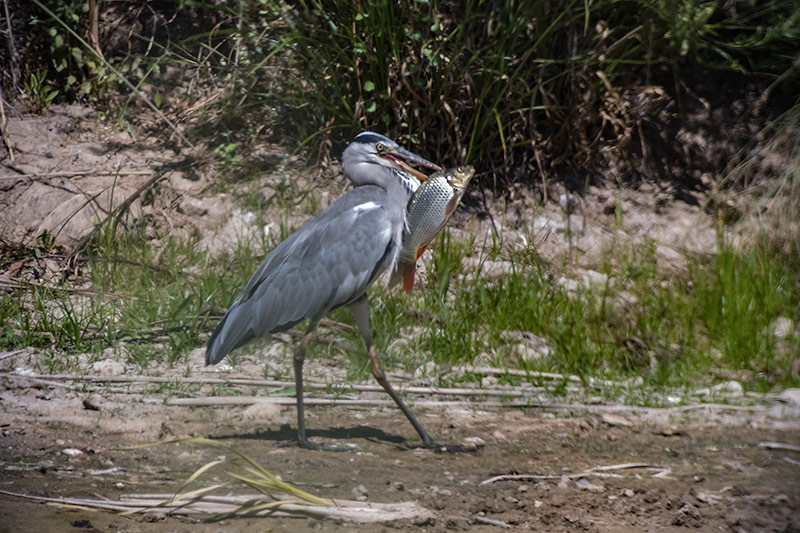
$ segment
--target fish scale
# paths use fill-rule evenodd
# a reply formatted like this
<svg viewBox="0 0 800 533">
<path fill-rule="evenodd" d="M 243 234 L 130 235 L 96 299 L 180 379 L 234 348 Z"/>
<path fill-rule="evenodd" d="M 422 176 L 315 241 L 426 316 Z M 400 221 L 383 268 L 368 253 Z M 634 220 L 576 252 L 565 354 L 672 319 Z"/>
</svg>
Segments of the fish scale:
<svg viewBox="0 0 800 533">
<path fill-rule="evenodd" d="M 439 232 L 455 210 L 469 182 L 474 174 L 474 168 L 470 166 L 463 166 L 439 171 L 431 175 L 421 184 L 410 201 L 407 210 L 407 230 L 404 235 L 403 244 L 399 257 L 396 273 L 392 278 L 392 286 L 402 276 L 405 291 L 410 292 L 413 287 L 416 261 Z"/>
</svg>

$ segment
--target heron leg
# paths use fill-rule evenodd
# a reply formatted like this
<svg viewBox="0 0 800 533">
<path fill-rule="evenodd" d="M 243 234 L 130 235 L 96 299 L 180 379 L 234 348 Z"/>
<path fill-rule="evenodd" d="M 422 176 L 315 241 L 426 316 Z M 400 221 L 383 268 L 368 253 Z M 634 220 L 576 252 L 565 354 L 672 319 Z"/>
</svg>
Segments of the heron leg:
<svg viewBox="0 0 800 533">
<path fill-rule="evenodd" d="M 370 345 L 368 348 L 371 365 L 372 374 L 378 382 L 395 402 L 417 432 L 421 438 L 425 447 L 430 448 L 437 447 L 437 445 L 431 437 L 419 423 L 389 382 L 380 364 L 374 347 Z"/>
<path fill-rule="evenodd" d="M 429 448 L 437 447 L 438 446 L 413 415 L 389 382 L 383 370 L 377 357 L 377 354 L 371 342 L 367 297 L 365 295 L 348 307 L 353 315 L 366 344 L 371 363 L 371 370 L 373 375 L 378 382 L 394 401 L 406 417 L 422 439 L 424 445 Z"/>
<path fill-rule="evenodd" d="M 314 330 L 318 324 L 319 320 L 312 318 L 306 331 L 306 333 L 300 341 L 294 353 L 293 361 L 295 376 L 297 415 L 298 425 L 298 446 L 309 449 L 318 449 L 321 447 L 313 443 L 308 440 L 306 434 L 304 420 L 303 389 L 303 381 L 302 370 L 304 362 L 306 348 L 309 341 Z"/>
</svg>

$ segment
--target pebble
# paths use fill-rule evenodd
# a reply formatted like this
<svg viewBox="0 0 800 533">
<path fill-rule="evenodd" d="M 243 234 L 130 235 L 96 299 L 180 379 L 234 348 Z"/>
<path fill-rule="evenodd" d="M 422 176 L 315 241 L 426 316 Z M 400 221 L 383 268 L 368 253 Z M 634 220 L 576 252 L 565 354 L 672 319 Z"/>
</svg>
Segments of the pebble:
<svg viewBox="0 0 800 533">
<path fill-rule="evenodd" d="M 634 424 L 631 421 L 621 416 L 606 413 L 602 417 L 602 421 L 607 424 L 611 426 L 617 426 L 630 427 Z"/>
<path fill-rule="evenodd" d="M 781 316 L 775 319 L 770 325 L 774 336 L 778 339 L 784 339 L 793 335 L 795 330 L 794 322 L 789 318 Z"/>
<path fill-rule="evenodd" d="M 729 381 L 720 383 L 709 388 L 697 389 L 694 393 L 699 396 L 704 396 L 722 393 L 727 393 L 736 396 L 741 396 L 744 392 L 743 386 L 737 381 Z"/>
<path fill-rule="evenodd" d="M 125 373 L 125 366 L 120 362 L 107 359 L 95 362 L 90 367 L 90 371 L 101 376 L 117 376 Z"/>
<path fill-rule="evenodd" d="M 367 499 L 368 492 L 366 488 L 363 484 L 360 484 L 351 489 L 351 493 L 354 497 L 355 500 L 360 501 L 366 501 Z"/>
<path fill-rule="evenodd" d="M 682 434 L 683 432 L 675 427 L 674 426 L 670 426 L 662 429 L 660 433 L 664 436 L 678 436 Z"/>
<path fill-rule="evenodd" d="M 778 399 L 788 403 L 791 403 L 800 405 L 800 388 L 790 388 L 785 390 L 779 394 Z"/>
<path fill-rule="evenodd" d="M 601 485 L 594 484 L 586 478 L 581 478 L 575 482 L 576 487 L 582 490 L 585 490 L 589 492 L 596 493 L 602 492 L 606 489 Z"/>
<path fill-rule="evenodd" d="M 465 437 L 462 442 L 463 446 L 468 449 L 476 449 L 484 447 L 486 443 L 482 438 L 478 437 Z"/>
<path fill-rule="evenodd" d="M 84 452 L 79 449 L 75 448 L 66 448 L 62 450 L 62 454 L 72 457 L 78 456 L 84 454 L 82 453 Z"/>
<path fill-rule="evenodd" d="M 390 485 L 389 490 L 392 491 L 402 492 L 405 491 L 405 487 L 403 483 L 398 481 L 394 481 L 389 484 Z"/>
</svg>

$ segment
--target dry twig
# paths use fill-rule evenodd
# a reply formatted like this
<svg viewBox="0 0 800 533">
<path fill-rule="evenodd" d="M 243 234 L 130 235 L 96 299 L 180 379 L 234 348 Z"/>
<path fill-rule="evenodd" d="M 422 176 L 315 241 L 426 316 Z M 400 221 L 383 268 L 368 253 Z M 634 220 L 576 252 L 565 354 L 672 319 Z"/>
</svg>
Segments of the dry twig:
<svg viewBox="0 0 800 533">
<path fill-rule="evenodd" d="M 57 375 L 39 374 L 30 374 L 23 377 L 60 381 L 67 380 L 84 382 L 156 384 L 160 383 L 175 384 L 192 384 L 209 385 L 220 384 L 280 388 L 295 386 L 293 381 L 241 378 L 212 378 L 208 377 L 196 378 L 177 377 L 172 378 L 153 376 L 129 376 L 125 375 L 115 376 L 61 374 Z M 517 387 L 513 389 L 495 388 L 454 388 L 440 387 L 410 386 L 397 388 L 399 392 L 414 394 L 424 394 L 452 396 L 496 396 L 523 397 L 535 392 L 548 392 L 546 387 Z M 304 386 L 309 389 L 343 391 L 376 392 L 384 392 L 383 388 L 378 385 L 317 382 L 313 381 L 304 381 Z"/>
<path fill-rule="evenodd" d="M 453 368 L 453 373 L 467 373 L 485 375 L 511 375 L 529 378 L 536 378 L 554 380 L 563 380 L 581 384 L 585 383 L 592 386 L 601 386 L 622 387 L 625 383 L 593 378 L 586 378 L 585 380 L 578 376 L 555 373 L 530 371 L 515 369 L 498 368 L 488 367 L 479 367 L 468 365 Z"/>
<path fill-rule="evenodd" d="M 7 118 L 5 112 L 5 107 L 3 95 L 1 88 L 0 89 L 0 136 L 2 136 L 9 156 L 10 161 L 13 165 L 15 158 L 13 148 L 7 128 Z"/>
<path fill-rule="evenodd" d="M 586 477 L 622 477 L 621 475 L 612 473 L 610 471 L 638 468 L 644 468 L 659 471 L 651 477 L 662 478 L 671 471 L 669 467 L 647 463 L 625 463 L 622 464 L 599 466 L 588 469 L 580 473 L 563 475 L 563 474 L 546 475 L 530 474 L 506 475 L 498 475 L 480 482 L 479 485 L 485 485 L 494 483 L 500 481 L 527 481 L 568 478 L 569 479 L 578 479 Z"/>
<path fill-rule="evenodd" d="M 472 521 L 498 527 L 505 529 L 509 529 L 512 527 L 508 523 L 498 520 L 485 517 L 479 515 L 475 515 L 471 517 Z"/>
<path fill-rule="evenodd" d="M 24 348 L 23 349 L 19 349 L 0 353 L 0 361 L 4 361 L 5 360 L 16 356 L 27 351 L 27 350 L 28 349 Z"/>
<path fill-rule="evenodd" d="M 762 442 L 758 444 L 759 448 L 774 450 L 783 450 L 787 451 L 800 452 L 800 446 L 794 445 L 775 442 Z"/>
<path fill-rule="evenodd" d="M 52 178 L 87 176 L 91 176 L 95 177 L 102 176 L 107 176 L 116 177 L 126 175 L 149 175 L 154 172 L 151 170 L 113 170 L 95 169 L 93 170 L 59 171 L 55 172 L 27 173 L 20 173 L 8 176 L 0 176 L 0 180 L 13 180 L 25 178 L 31 179 Z"/>
<path fill-rule="evenodd" d="M 534 393 L 547 392 L 547 388 L 536 388 L 532 387 L 509 389 L 492 388 L 480 389 L 468 389 L 425 387 L 401 387 L 400 391 L 406 393 L 451 396 L 479 396 L 510 397 L 516 399 L 507 401 L 452 401 L 418 400 L 414 404 L 423 407 L 506 408 L 535 408 L 568 411 L 580 411 L 592 413 L 611 413 L 618 412 L 636 414 L 679 413 L 700 409 L 723 411 L 727 410 L 752 412 L 765 411 L 767 407 L 758 405 L 748 406 L 721 404 L 704 404 L 658 408 L 637 406 L 547 402 Z M 283 388 L 293 386 L 293 382 L 284 381 L 235 378 L 175 378 L 144 376 L 53 375 L 38 374 L 30 376 L 44 380 L 70 380 L 87 382 L 118 383 L 224 384 L 248 386 L 259 386 Z M 262 402 L 283 405 L 295 404 L 293 399 L 262 396 L 212 396 L 214 397 L 174 398 L 167 401 L 167 405 L 179 406 L 210 406 L 251 405 Z M 330 397 L 326 398 L 309 398 L 308 405 L 341 405 L 348 406 L 393 405 L 389 400 L 340 399 Z M 374 385 L 346 385 L 317 382 L 306 382 L 305 386 L 310 389 L 325 390 L 381 392 L 381 388 Z"/>
<path fill-rule="evenodd" d="M 190 406 L 194 407 L 207 406 L 229 406 L 236 405 L 247 406 L 261 403 L 283 405 L 295 405 L 296 401 L 293 397 L 232 396 L 214 396 L 210 397 L 184 398 L 172 398 L 165 400 L 153 400 L 152 403 L 161 403 L 172 406 Z M 417 400 L 412 403 L 418 407 L 456 407 L 479 408 L 522 407 L 548 407 L 547 405 L 533 401 L 512 401 L 508 402 L 494 401 L 473 402 L 475 401 Z M 331 398 L 304 398 L 304 405 L 371 406 L 395 406 L 394 400 L 369 399 Z"/>
</svg>

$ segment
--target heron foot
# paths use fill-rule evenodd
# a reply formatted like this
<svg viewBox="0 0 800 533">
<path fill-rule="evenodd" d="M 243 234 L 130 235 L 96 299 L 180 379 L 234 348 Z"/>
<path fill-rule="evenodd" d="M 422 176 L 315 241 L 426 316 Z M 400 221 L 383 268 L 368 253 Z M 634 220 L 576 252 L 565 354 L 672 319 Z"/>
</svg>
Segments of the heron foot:
<svg viewBox="0 0 800 533">
<path fill-rule="evenodd" d="M 327 446 L 315 443 L 307 439 L 298 439 L 297 444 L 298 447 L 310 450 L 318 451 L 337 452 L 352 452 L 357 450 L 357 446 L 353 445 L 340 447 L 336 446 Z"/>
<path fill-rule="evenodd" d="M 426 432 L 423 439 L 423 445 L 427 448 L 439 453 L 473 453 L 477 451 L 477 447 L 473 446 L 466 446 L 458 444 L 444 444 L 435 442 Z"/>
<path fill-rule="evenodd" d="M 322 445 L 312 442 L 306 438 L 298 438 L 297 443 L 298 447 L 306 449 L 319 451 L 325 449 Z"/>
</svg>

